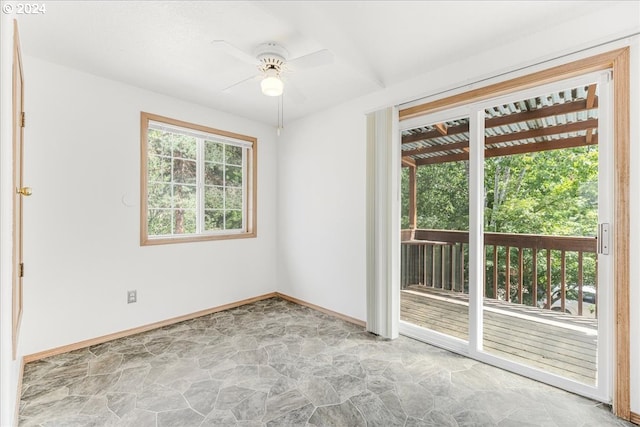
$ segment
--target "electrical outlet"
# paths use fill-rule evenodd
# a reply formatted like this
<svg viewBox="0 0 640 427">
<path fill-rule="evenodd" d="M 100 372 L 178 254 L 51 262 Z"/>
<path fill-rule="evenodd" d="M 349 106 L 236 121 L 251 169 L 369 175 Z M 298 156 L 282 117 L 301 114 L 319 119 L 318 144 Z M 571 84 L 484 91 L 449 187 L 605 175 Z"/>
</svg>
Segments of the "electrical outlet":
<svg viewBox="0 0 640 427">
<path fill-rule="evenodd" d="M 137 302 L 137 290 L 129 290 L 131 291 L 127 291 L 127 302 L 128 304 Z"/>
</svg>

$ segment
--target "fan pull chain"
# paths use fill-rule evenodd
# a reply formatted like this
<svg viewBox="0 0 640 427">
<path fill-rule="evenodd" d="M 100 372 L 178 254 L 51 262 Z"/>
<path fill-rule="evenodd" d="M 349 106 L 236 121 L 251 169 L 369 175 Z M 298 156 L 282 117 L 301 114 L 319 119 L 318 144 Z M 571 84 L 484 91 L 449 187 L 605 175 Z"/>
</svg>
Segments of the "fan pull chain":
<svg viewBox="0 0 640 427">
<path fill-rule="evenodd" d="M 277 136 L 280 136 L 281 132 L 283 128 L 283 96 L 282 94 L 279 98 L 278 103 L 278 108 L 277 129 Z"/>
</svg>

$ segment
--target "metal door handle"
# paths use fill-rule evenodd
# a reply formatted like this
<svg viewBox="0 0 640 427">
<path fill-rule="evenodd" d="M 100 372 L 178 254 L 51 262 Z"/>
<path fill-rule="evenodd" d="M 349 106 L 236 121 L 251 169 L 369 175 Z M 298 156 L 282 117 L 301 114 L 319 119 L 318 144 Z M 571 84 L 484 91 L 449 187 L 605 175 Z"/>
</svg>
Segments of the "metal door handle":
<svg viewBox="0 0 640 427">
<path fill-rule="evenodd" d="M 16 189 L 16 192 L 24 196 L 28 196 L 32 195 L 32 191 L 31 187 L 21 187 L 23 188 Z"/>
</svg>

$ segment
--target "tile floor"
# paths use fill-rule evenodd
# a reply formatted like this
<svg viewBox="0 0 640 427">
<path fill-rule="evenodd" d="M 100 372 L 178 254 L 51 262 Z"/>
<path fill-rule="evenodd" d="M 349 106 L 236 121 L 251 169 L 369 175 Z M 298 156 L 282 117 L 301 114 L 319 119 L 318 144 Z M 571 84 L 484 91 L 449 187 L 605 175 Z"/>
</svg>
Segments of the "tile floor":
<svg viewBox="0 0 640 427">
<path fill-rule="evenodd" d="M 305 426 L 586 426 L 632 426 L 612 416 L 603 405 L 404 337 L 391 341 L 379 339 L 356 326 L 304 307 L 274 298 L 92 347 L 44 359 L 25 366 L 19 426 Z"/>
</svg>

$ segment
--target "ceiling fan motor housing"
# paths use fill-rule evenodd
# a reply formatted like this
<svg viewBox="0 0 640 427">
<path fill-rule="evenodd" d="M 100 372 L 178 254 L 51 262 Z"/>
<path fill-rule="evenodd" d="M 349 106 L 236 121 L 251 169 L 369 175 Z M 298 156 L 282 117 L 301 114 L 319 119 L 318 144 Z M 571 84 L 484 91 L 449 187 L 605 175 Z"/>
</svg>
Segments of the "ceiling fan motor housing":
<svg viewBox="0 0 640 427">
<path fill-rule="evenodd" d="M 279 74 L 284 66 L 288 56 L 288 51 L 281 46 L 272 42 L 265 43 L 257 47 L 255 54 L 260 63 L 258 67 L 261 72 L 266 73 L 267 70 L 274 70 Z"/>
</svg>

